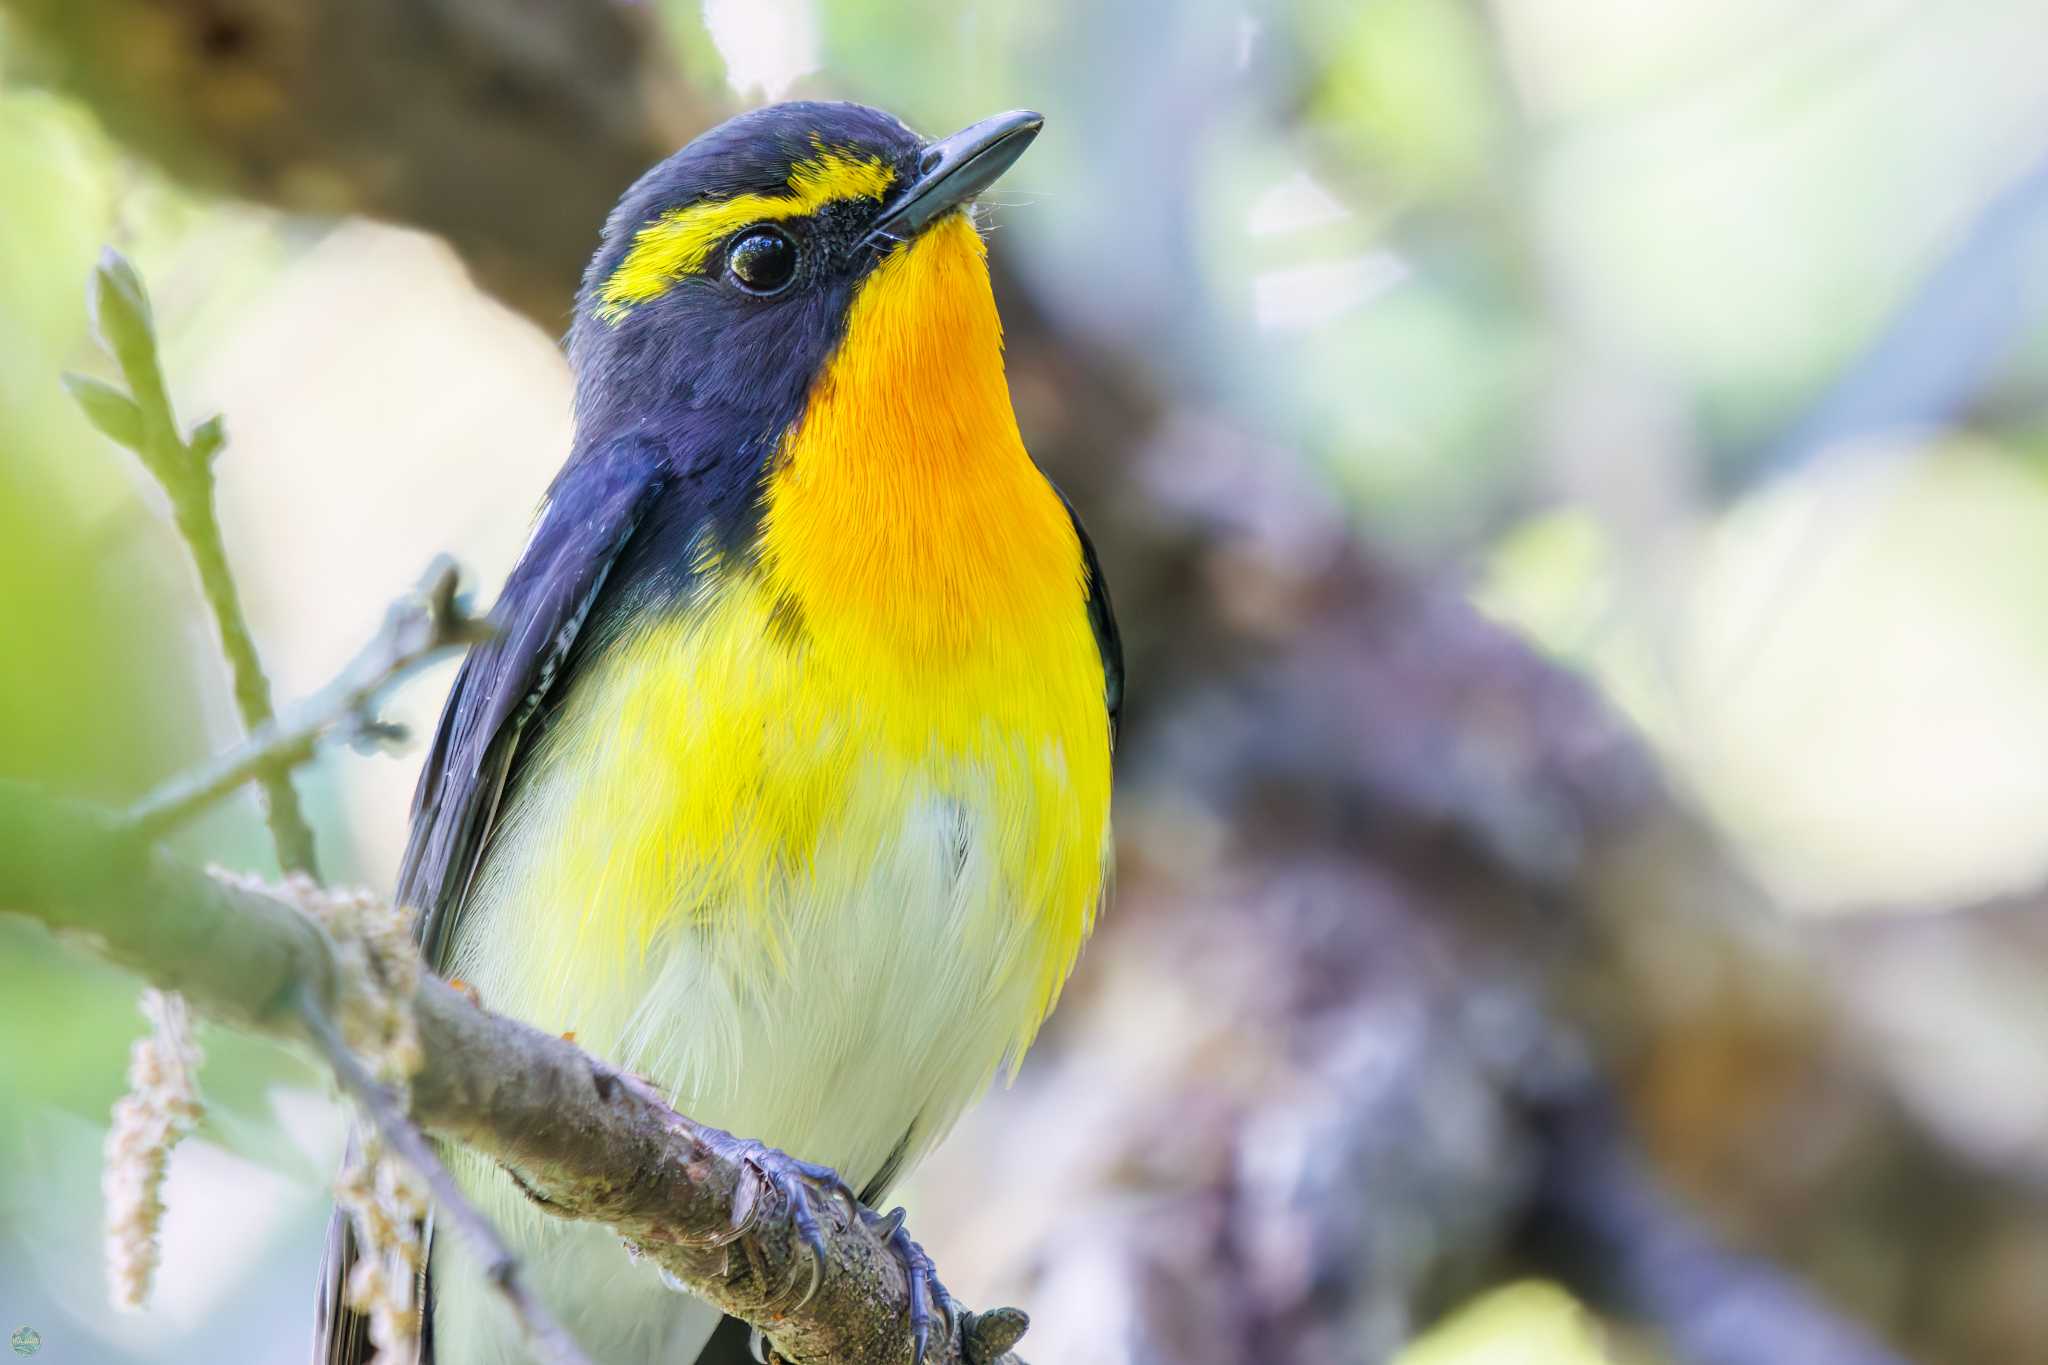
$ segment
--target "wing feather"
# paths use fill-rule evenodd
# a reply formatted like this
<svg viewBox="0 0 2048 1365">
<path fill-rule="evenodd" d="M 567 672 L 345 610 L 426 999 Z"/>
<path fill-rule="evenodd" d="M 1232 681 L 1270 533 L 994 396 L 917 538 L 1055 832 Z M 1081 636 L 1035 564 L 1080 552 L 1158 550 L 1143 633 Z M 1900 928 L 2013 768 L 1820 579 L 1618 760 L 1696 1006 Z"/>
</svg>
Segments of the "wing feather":
<svg viewBox="0 0 2048 1365">
<path fill-rule="evenodd" d="M 1087 610 L 1104 669 L 1105 702 L 1109 715 L 1112 737 L 1116 735 L 1120 722 L 1124 690 L 1124 662 L 1121 638 L 1107 584 L 1094 545 L 1071 503 L 1061 491 L 1059 495 L 1068 513 L 1081 547 L 1087 593 Z"/>
<path fill-rule="evenodd" d="M 400 869 L 397 896 L 421 917 L 419 936 L 430 964 L 441 968 L 455 919 L 496 820 L 503 792 L 534 716 L 562 677 L 617 560 L 667 484 L 667 462 L 653 444 L 629 440 L 588 453 L 568 466 L 555 484 L 529 545 L 509 578 L 492 616 L 499 633 L 467 657 L 450 695 L 415 797 L 411 837 Z"/>
</svg>

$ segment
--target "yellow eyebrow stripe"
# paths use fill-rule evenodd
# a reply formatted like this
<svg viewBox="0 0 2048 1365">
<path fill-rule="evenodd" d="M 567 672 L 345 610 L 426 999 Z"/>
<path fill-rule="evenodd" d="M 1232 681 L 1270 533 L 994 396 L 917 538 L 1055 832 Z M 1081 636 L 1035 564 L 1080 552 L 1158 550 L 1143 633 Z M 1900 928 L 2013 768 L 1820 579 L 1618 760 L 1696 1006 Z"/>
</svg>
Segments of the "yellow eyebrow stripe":
<svg viewBox="0 0 2048 1365">
<path fill-rule="evenodd" d="M 819 147 L 817 154 L 794 164 L 787 182 L 788 194 L 743 194 L 730 199 L 699 202 L 671 210 L 637 230 L 631 249 L 601 289 L 598 316 L 610 324 L 620 322 L 634 305 L 659 297 L 677 277 L 700 270 L 718 244 L 735 230 L 753 222 L 807 216 L 831 203 L 862 198 L 880 201 L 895 179 L 895 172 L 877 156 L 861 157 L 849 151 Z"/>
</svg>

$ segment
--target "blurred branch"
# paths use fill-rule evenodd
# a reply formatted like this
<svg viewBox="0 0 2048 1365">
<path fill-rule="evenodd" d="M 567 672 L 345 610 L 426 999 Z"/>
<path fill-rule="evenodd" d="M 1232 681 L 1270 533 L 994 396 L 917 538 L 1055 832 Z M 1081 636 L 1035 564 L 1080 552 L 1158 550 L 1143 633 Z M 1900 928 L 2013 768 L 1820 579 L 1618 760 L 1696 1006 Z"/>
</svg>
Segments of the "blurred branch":
<svg viewBox="0 0 2048 1365">
<path fill-rule="evenodd" d="M 395 737 L 370 714 L 375 701 L 390 687 L 437 658 L 486 638 L 490 629 L 482 619 L 469 616 L 455 597 L 460 570 L 444 555 L 433 562 L 412 591 L 392 604 L 378 633 L 330 684 L 251 736 L 241 745 L 169 781 L 131 807 L 127 816 L 142 837 L 154 838 L 181 824 L 241 784 L 283 773 L 310 758 L 321 739 L 341 726 L 378 739 Z"/>
<path fill-rule="evenodd" d="M 800 1303 L 811 1255 L 777 1191 L 722 1134 L 676 1113 L 644 1084 L 561 1039 L 481 1008 L 437 978 L 423 976 L 413 1000 L 426 1062 L 412 1082 L 410 1120 L 431 1134 L 481 1152 L 509 1170 L 540 1207 L 560 1217 L 602 1222 L 693 1292 L 772 1334 L 777 1351 L 793 1365 L 896 1365 L 910 1360 L 909 1289 L 895 1254 L 870 1218 L 823 1219 L 827 1264 L 815 1292 Z M 207 876 L 134 835 L 115 811 L 56 800 L 17 783 L 0 783 L 0 904 L 65 933 L 86 935 L 99 954 L 185 996 L 197 1010 L 252 1031 L 299 1042 L 308 1038 L 305 1004 L 330 1015 L 338 987 L 334 944 L 289 898 Z M 926 1355 L 932 1365 L 1016 1363 L 990 1344 L 1013 1341 L 1018 1315 L 1006 1311 L 962 1318 Z M 485 1255 L 498 1279 L 510 1274 L 507 1258 Z M 350 1089 L 375 1087 L 359 1075 Z"/>
<path fill-rule="evenodd" d="M 2048 225 L 2048 160 L 2041 160 L 1992 198 L 1871 342 L 1851 360 L 1811 410 L 1763 456 L 1765 472 L 1780 473 L 1800 467 L 1842 443 L 1888 432 L 1922 430 L 1951 423 L 1983 389 L 2029 322 L 2028 276 Z"/>
<path fill-rule="evenodd" d="M 111 439 L 130 448 L 167 494 L 177 527 L 190 552 L 230 670 L 235 701 L 246 731 L 255 735 L 274 720 L 271 692 L 227 561 L 215 505 L 213 462 L 225 444 L 225 427 L 217 415 L 181 436 L 165 384 L 149 304 L 140 278 L 125 258 L 108 248 L 95 269 L 89 296 L 97 335 L 128 381 L 127 394 L 86 376 L 66 375 L 66 382 L 92 422 Z M 288 873 L 316 873 L 315 841 L 299 802 L 289 766 L 263 765 L 251 771 L 263 794 L 266 816 L 280 865 Z"/>
<path fill-rule="evenodd" d="M 1657 1327 L 1679 1358 L 1693 1365 L 1907 1365 L 1904 1361 L 1763 1259 L 1733 1253 L 1716 1244 L 1664 1190 L 1627 1135 L 1625 1122 L 1612 1098 L 1598 1085 L 1585 1085 L 1540 1115 L 1547 1157 L 1536 1200 L 1531 1237 L 1546 1248 L 1554 1268 L 1564 1268 L 1571 1288 L 1595 1307 Z"/>
<path fill-rule="evenodd" d="M 52 82 L 89 102 L 112 134 L 183 181 L 297 212 L 329 216 L 352 213 L 420 226 L 447 237 L 483 285 L 553 333 L 564 329 L 573 291 L 600 224 L 618 195 L 649 165 L 719 115 L 687 83 L 658 5 L 612 2 L 510 5 L 491 0 L 238 0 L 233 6 L 169 0 L 0 0 L 11 20 L 9 68 Z"/>
</svg>

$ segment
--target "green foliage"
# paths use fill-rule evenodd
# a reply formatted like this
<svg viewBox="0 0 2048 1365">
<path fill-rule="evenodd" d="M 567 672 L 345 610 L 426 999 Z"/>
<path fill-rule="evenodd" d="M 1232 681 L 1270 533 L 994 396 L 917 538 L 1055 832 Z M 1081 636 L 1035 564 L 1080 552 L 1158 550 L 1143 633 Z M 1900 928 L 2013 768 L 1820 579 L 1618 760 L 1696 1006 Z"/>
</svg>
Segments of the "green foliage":
<svg viewBox="0 0 2048 1365">
<path fill-rule="evenodd" d="M 111 246 L 103 251 L 93 274 L 87 301 L 95 332 L 103 350 L 114 359 L 129 385 L 127 394 L 98 379 L 69 372 L 62 381 L 98 431 L 137 455 L 161 483 L 171 488 L 182 484 L 190 474 L 207 470 L 226 442 L 223 417 L 210 417 L 180 437 L 164 379 L 153 316 L 142 280 L 130 262 Z"/>
</svg>

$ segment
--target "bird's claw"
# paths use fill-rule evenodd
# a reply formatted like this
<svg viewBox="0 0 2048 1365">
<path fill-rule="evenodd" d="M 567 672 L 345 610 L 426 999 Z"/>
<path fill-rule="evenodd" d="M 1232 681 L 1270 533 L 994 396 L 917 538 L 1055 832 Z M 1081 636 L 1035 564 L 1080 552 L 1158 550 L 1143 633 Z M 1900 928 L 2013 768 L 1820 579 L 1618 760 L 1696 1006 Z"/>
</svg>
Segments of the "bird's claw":
<svg viewBox="0 0 2048 1365">
<path fill-rule="evenodd" d="M 906 1211 L 900 1206 L 883 1215 L 863 1208 L 850 1188 L 833 1168 L 802 1160 L 751 1139 L 742 1139 L 714 1130 L 704 1130 L 704 1145 L 742 1166 L 780 1194 L 789 1219 L 809 1253 L 810 1281 L 796 1307 L 806 1305 L 819 1289 L 828 1261 L 826 1242 L 813 1203 L 813 1195 L 822 1195 L 834 1205 L 839 1226 L 848 1226 L 859 1216 L 897 1258 L 907 1279 L 914 1365 L 924 1365 L 936 1306 L 948 1339 L 958 1327 L 958 1305 L 937 1276 L 933 1261 L 905 1230 Z M 755 1216 L 751 1207 L 733 1235 L 742 1235 Z M 758 1351 L 766 1339 L 757 1339 L 749 1344 Z"/>
<path fill-rule="evenodd" d="M 898 1258 L 906 1277 L 909 1295 L 909 1320 L 913 1341 L 913 1365 L 923 1365 L 928 1348 L 934 1304 L 942 1316 L 945 1335 L 950 1338 L 957 1326 L 959 1306 L 937 1276 L 934 1262 L 910 1236 L 904 1226 L 906 1211 L 899 1206 L 885 1215 L 865 1212 L 870 1227 Z"/>
<path fill-rule="evenodd" d="M 809 1254 L 810 1280 L 795 1308 L 802 1308 L 819 1289 L 828 1260 L 825 1238 L 812 1201 L 814 1194 L 823 1194 L 837 1210 L 836 1221 L 842 1226 L 850 1225 L 859 1206 L 852 1191 L 833 1168 L 800 1159 L 751 1139 L 741 1139 L 708 1130 L 704 1136 L 705 1144 L 738 1163 L 780 1194 L 786 1213 Z M 751 1222 L 753 1214 L 750 1208 L 746 1221 Z"/>
</svg>

